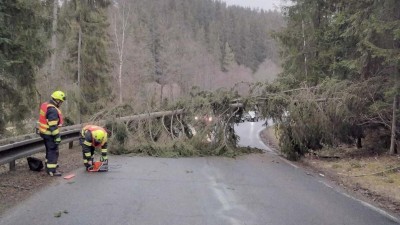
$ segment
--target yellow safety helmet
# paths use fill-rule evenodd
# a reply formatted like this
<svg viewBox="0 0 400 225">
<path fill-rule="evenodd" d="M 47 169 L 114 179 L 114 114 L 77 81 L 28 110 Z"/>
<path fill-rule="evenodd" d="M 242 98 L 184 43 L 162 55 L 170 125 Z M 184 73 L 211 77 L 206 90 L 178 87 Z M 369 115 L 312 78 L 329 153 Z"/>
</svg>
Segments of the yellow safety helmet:
<svg viewBox="0 0 400 225">
<path fill-rule="evenodd" d="M 55 100 L 59 100 L 63 102 L 66 100 L 66 94 L 65 96 L 64 92 L 60 91 L 56 91 L 52 93 L 51 97 Z"/>
<path fill-rule="evenodd" d="M 101 130 L 96 130 L 92 132 L 92 138 L 93 138 L 95 142 L 100 143 L 104 142 L 103 141 L 106 137 L 106 132 L 104 132 Z"/>
</svg>

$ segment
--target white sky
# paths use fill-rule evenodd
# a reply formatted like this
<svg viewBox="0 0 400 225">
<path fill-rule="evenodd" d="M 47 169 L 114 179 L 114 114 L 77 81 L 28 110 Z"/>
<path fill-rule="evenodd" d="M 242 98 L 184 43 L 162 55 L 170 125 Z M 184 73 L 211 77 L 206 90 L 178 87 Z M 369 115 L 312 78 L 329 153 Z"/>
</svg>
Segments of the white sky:
<svg viewBox="0 0 400 225">
<path fill-rule="evenodd" d="M 228 4 L 226 5 L 236 5 L 240 6 L 254 8 L 252 9 L 258 8 L 266 10 L 272 10 L 276 9 L 279 10 L 280 6 L 284 3 L 280 1 L 282 0 L 222 0 L 220 1 L 224 1 Z"/>
</svg>

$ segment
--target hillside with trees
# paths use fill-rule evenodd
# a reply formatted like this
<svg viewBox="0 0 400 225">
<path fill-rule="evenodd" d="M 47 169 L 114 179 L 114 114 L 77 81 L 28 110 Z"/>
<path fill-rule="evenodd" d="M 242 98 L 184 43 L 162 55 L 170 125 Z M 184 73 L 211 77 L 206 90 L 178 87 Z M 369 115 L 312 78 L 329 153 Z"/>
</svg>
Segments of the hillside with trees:
<svg viewBox="0 0 400 225">
<path fill-rule="evenodd" d="M 67 124 L 106 120 L 105 127 L 112 131 L 109 152 L 113 154 L 129 153 L 158 157 L 216 156 L 221 155 L 232 157 L 260 150 L 239 146 L 234 124 L 242 119 L 241 114 L 251 108 L 259 109 L 261 118 L 273 119 L 275 125 L 266 130 L 283 155 L 292 160 L 311 159 L 311 167 L 318 168 L 319 176 L 342 177 L 344 181 L 355 182 L 347 189 L 358 191 L 398 212 L 400 208 L 398 155 L 400 143 L 399 99 L 400 89 L 400 0 L 281 0 L 290 4 L 279 11 L 266 11 L 227 5 L 219 0 L 2 0 L 0 4 L 0 139 L 33 132 L 37 120 L 39 104 L 49 98 L 50 93 L 58 89 L 67 93 L 67 100 L 62 107 Z M 117 122 L 116 117 L 142 113 L 146 116 L 155 111 L 183 109 L 183 114 L 149 118 L 126 122 Z"/>
<path fill-rule="evenodd" d="M 38 101 L 37 96 L 36 82 L 37 78 L 36 74 L 38 69 L 45 61 L 48 56 L 48 49 L 47 44 L 50 40 L 51 30 L 50 7 L 44 4 L 40 1 L 19 1 L 5 0 L 0 5 L 0 102 L 0 134 L 4 134 L 7 121 L 11 121 L 18 126 L 22 124 L 23 119 L 30 116 L 30 108 L 36 106 Z"/>
<path fill-rule="evenodd" d="M 48 0 L 29 0 L 13 1 L 5 0 L 0 7 L 0 65 L 1 69 L 0 80 L 2 98 L 0 102 L 1 112 L 0 124 L 1 134 L 5 133 L 5 127 L 11 126 L 21 130 L 21 124 L 34 124 L 40 102 L 47 100 L 50 93 L 57 88 L 67 92 L 68 100 L 62 107 L 69 120 L 76 123 L 87 120 L 94 114 L 106 108 L 121 104 L 131 104 L 136 111 L 143 111 L 156 107 L 162 102 L 170 102 L 190 93 L 193 87 L 203 90 L 215 90 L 222 87 L 230 88 L 237 82 L 251 82 L 275 77 L 280 70 L 277 44 L 271 34 L 285 26 L 281 12 L 273 11 L 254 10 L 247 8 L 227 6 L 224 2 L 209 0 L 176 0 L 156 1 L 142 0 L 94 1 L 66 0 L 62 1 Z"/>
<path fill-rule="evenodd" d="M 285 94 L 271 97 L 266 104 L 265 114 L 271 116 L 280 121 L 281 149 L 292 158 L 296 158 L 306 153 L 310 148 L 316 150 L 326 146 L 337 146 L 344 143 L 357 145 L 357 147 L 377 151 L 389 149 L 392 154 L 396 152 L 398 144 L 399 124 L 399 108 L 400 18 L 400 1 L 394 0 L 381 1 L 373 0 L 358 1 L 354 0 L 292 0 L 293 4 L 284 10 L 287 26 L 283 31 L 274 33 L 282 48 L 283 71 L 275 86 L 269 86 L 266 90 L 270 92 Z"/>
<path fill-rule="evenodd" d="M 374 0 L 361 1 L 327 0 L 292 0 L 290 6 L 282 9 L 283 17 L 280 12 L 258 10 L 226 5 L 223 1 L 203 0 L 177 0 L 155 1 L 144 0 L 92 1 L 70 0 L 60 1 L 22 0 L 17 2 L 5 0 L 0 7 L 0 66 L 1 104 L 0 127 L 2 136 L 6 133 L 5 127 L 25 128 L 21 124 L 34 124 L 37 116 L 37 107 L 54 89 L 63 89 L 69 97 L 63 109 L 70 122 L 78 123 L 92 118 L 103 111 L 120 105 L 129 104 L 133 113 L 155 110 L 184 96 L 190 96 L 194 91 L 210 91 L 235 86 L 239 95 L 249 91 L 249 83 L 270 80 L 282 71 L 274 84 L 255 85 L 247 102 L 259 103 L 265 117 L 271 117 L 280 122 L 281 149 L 294 159 L 310 150 L 344 143 L 355 144 L 359 147 L 372 142 L 375 149 L 390 149 L 390 153 L 395 153 L 400 130 L 398 121 L 400 21 L 400 2 L 395 0 L 382 1 Z"/>
</svg>

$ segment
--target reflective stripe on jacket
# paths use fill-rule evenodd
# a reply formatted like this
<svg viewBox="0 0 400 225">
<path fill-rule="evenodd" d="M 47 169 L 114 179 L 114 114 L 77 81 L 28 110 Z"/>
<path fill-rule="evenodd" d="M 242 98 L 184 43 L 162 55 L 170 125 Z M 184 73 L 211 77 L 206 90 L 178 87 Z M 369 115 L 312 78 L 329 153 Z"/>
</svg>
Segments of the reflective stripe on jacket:
<svg viewBox="0 0 400 225">
<path fill-rule="evenodd" d="M 39 120 L 39 129 L 40 133 L 48 135 L 52 135 L 54 136 L 59 134 L 59 128 L 52 130 L 49 128 L 53 126 L 61 127 L 63 123 L 63 119 L 61 111 L 54 105 L 50 103 L 46 102 L 45 102 L 41 105 L 40 109 Z M 58 119 L 56 120 L 50 120 L 50 122 L 47 118 L 47 114 L 48 110 L 51 106 L 52 107 L 56 109 L 58 114 Z"/>
</svg>

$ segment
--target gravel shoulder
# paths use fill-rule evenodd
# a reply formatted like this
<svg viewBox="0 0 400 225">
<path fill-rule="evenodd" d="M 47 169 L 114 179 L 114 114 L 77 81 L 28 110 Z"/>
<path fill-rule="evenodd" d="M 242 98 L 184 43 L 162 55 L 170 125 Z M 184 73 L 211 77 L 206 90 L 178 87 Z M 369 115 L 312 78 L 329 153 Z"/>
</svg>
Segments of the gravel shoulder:
<svg viewBox="0 0 400 225">
<path fill-rule="evenodd" d="M 58 179 L 64 179 L 61 177 L 52 177 L 48 176 L 44 169 L 40 172 L 30 171 L 25 157 L 16 161 L 16 171 L 9 171 L 8 165 L 4 165 L 0 166 L 0 217 L 8 210 L 31 196 L 38 191 L 47 186 L 50 185 Z M 68 149 L 68 145 L 66 144 L 60 146 L 59 166 L 60 166 L 59 171 L 63 172 L 63 176 L 72 171 L 80 167 L 83 167 L 82 162 L 82 155 L 80 147 L 76 147 L 76 142 L 75 147 L 71 149 Z M 44 153 L 38 153 L 33 156 L 44 161 L 45 155 Z"/>
</svg>

